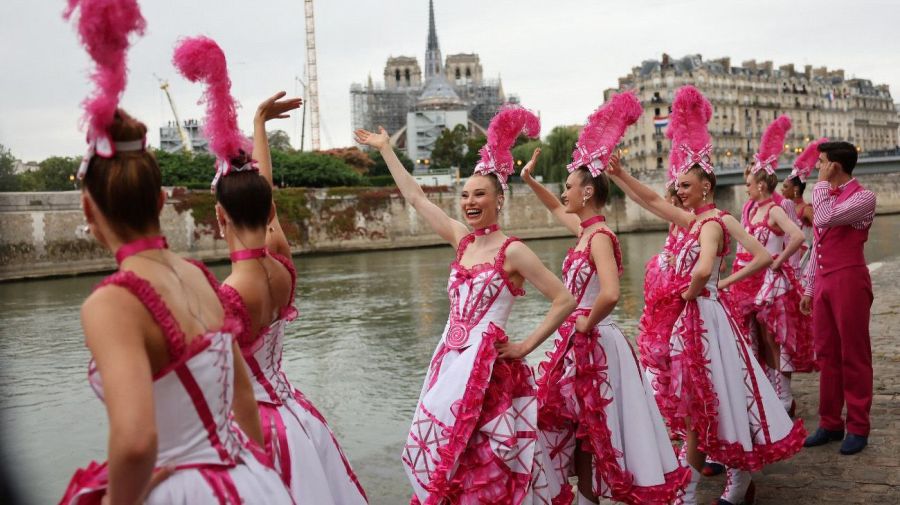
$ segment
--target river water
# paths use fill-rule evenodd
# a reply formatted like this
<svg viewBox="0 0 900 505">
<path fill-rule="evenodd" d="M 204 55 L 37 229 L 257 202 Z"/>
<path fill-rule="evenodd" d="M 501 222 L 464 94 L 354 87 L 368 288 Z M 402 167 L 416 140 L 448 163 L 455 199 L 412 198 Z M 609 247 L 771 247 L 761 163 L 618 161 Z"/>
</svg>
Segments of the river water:
<svg viewBox="0 0 900 505">
<path fill-rule="evenodd" d="M 448 247 L 298 257 L 298 306 L 302 316 L 288 327 L 283 361 L 289 378 L 321 409 L 340 440 L 373 504 L 408 503 L 409 489 L 399 458 L 427 365 L 445 323 L 448 310 L 446 280 L 453 251 Z M 4 463 L 32 503 L 56 503 L 73 471 L 93 459 L 105 460 L 107 423 L 104 408 L 85 380 L 89 354 L 83 343 L 78 307 L 101 275 L 0 284 L 0 415 Z M 620 236 L 625 264 L 621 301 L 615 312 L 623 331 L 632 339 L 643 302 L 641 294 L 644 264 L 662 245 L 664 233 L 639 233 Z M 550 304 L 533 288 L 515 305 L 506 331 L 515 339 L 524 337 L 541 319 Z M 900 226 L 900 216 L 877 217 L 867 245 L 867 258 L 871 263 L 895 254 Z M 571 239 L 533 240 L 527 243 L 554 272 L 558 272 Z M 552 339 L 528 358 L 536 365 Z M 214 266 L 214 273 L 223 279 L 229 266 Z"/>
</svg>

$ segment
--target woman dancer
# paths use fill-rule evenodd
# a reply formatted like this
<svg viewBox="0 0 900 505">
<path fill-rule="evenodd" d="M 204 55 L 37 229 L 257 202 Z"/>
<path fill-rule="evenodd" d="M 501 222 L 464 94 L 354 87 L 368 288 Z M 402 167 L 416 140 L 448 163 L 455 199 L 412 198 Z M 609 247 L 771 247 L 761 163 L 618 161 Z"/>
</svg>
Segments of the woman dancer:
<svg viewBox="0 0 900 505">
<path fill-rule="evenodd" d="M 660 302 L 679 314 L 671 339 L 672 393 L 662 410 L 671 428 L 686 438 L 686 458 L 693 468 L 691 482 L 680 503 L 696 503 L 695 489 L 706 454 L 729 467 L 726 489 L 717 503 L 724 505 L 753 502 L 751 472 L 769 463 L 785 459 L 799 451 L 804 437 L 802 422 L 792 423 L 752 353 L 749 344 L 717 295 L 719 290 L 767 266 L 772 261 L 766 250 L 729 215 L 720 215 L 712 200 L 716 180 L 708 157 L 711 147 L 707 124 L 712 114 L 712 106 L 694 87 L 686 86 L 676 92 L 670 128 L 674 128 L 673 147 L 685 155 L 677 179 L 678 195 L 687 211 L 674 207 L 617 166 L 610 165 L 608 172 L 615 182 L 628 187 L 640 197 L 639 203 L 666 215 L 668 220 L 687 229 L 688 234 L 676 256 L 674 271 L 682 287 Z M 719 265 L 726 253 L 732 235 L 754 256 L 746 268 L 719 281 Z"/>
<path fill-rule="evenodd" d="M 215 280 L 201 264 L 188 261 L 167 250 L 158 217 L 164 203 L 160 170 L 152 154 L 146 150 L 146 126 L 116 107 L 125 84 L 125 55 L 129 33 L 139 32 L 145 25 L 135 2 L 125 0 L 114 3 L 84 0 L 78 25 L 82 40 L 99 66 L 94 75 L 98 90 L 86 103 L 89 149 L 77 175 L 82 181 L 82 204 L 90 233 L 115 255 L 119 270 L 102 281 L 82 306 L 82 325 L 92 358 L 88 380 L 106 407 L 109 420 L 108 461 L 76 471 L 60 504 L 108 503 L 113 504 L 207 504 L 234 503 L 289 504 L 293 501 L 275 471 L 257 461 L 230 420 L 231 414 L 248 436 L 263 441 L 249 377 L 233 338 L 241 323 L 227 315 L 217 295 Z"/>
<path fill-rule="evenodd" d="M 760 271 L 731 286 L 727 295 L 742 325 L 758 348 L 761 363 L 765 364 L 768 377 L 789 414 L 793 416 L 796 407 L 790 387 L 791 374 L 795 371 L 806 372 L 814 370 L 810 319 L 798 311 L 801 294 L 799 282 L 792 267 L 786 261 L 797 252 L 804 240 L 803 233 L 779 205 L 773 201 L 772 192 L 778 186 L 775 170 L 790 123 L 788 116 L 780 116 L 764 132 L 754 165 L 745 171 L 748 196 L 755 203 L 744 226 L 767 250 L 774 260 L 770 268 Z M 735 273 L 745 267 L 753 257 L 739 247 L 734 264 Z"/>
<path fill-rule="evenodd" d="M 207 117 L 205 133 L 210 142 L 210 149 L 217 157 L 217 173 L 214 182 L 217 221 L 231 253 L 232 271 L 219 290 L 229 308 L 243 323 L 243 330 L 237 334 L 237 341 L 252 374 L 253 389 L 261 417 L 265 449 L 298 505 L 361 504 L 366 502 L 365 493 L 324 418 L 304 395 L 291 384 L 281 366 L 285 326 L 298 315 L 294 305 L 296 276 L 289 245 L 280 225 L 272 199 L 272 166 L 265 126 L 267 120 L 288 117 L 287 113 L 300 107 L 301 99 L 283 99 L 286 93 L 281 92 L 266 100 L 258 107 L 254 119 L 253 161 L 246 152 L 251 148 L 237 126 L 234 101 L 231 95 L 224 54 L 215 42 L 204 36 L 183 40 L 175 50 L 174 63 L 190 80 L 206 82 Z"/>
<path fill-rule="evenodd" d="M 782 192 L 784 198 L 793 201 L 795 205 L 795 211 L 794 220 L 804 233 L 805 241 L 800 253 L 791 256 L 790 263 L 800 280 L 801 288 L 806 289 L 806 267 L 809 263 L 812 248 L 813 232 L 813 207 L 803 199 L 807 179 L 817 163 L 819 155 L 818 146 L 829 139 L 821 138 L 810 143 L 795 161 L 791 175 L 783 181 Z"/>
<path fill-rule="evenodd" d="M 539 119 L 528 110 L 506 105 L 492 120 L 488 129 L 488 143 L 482 149 L 474 175 L 467 179 L 461 194 L 460 210 L 473 232 L 431 202 L 395 156 L 384 128 L 377 134 L 363 130 L 356 130 L 357 141 L 380 150 L 403 196 L 441 237 L 457 249 L 455 261 L 451 264 L 448 291 L 450 298 L 450 317 L 428 370 L 401 460 L 415 492 L 411 504 L 479 503 L 528 504 L 547 503 L 560 492 L 537 422 L 536 390 L 531 369 L 522 358 L 544 341 L 575 307 L 575 300 L 561 283 L 522 242 L 501 232 L 497 223 L 504 201 L 503 189 L 514 167 L 510 149 L 520 132 L 535 137 L 540 130 Z M 503 329 L 515 298 L 524 294 L 523 283 L 527 280 L 553 303 L 549 312 L 533 332 L 522 342 L 511 342 Z"/>
<path fill-rule="evenodd" d="M 538 424 L 551 442 L 550 451 L 558 478 L 565 483 L 571 475 L 578 475 L 579 505 L 597 503 L 599 495 L 628 504 L 669 504 L 690 480 L 690 469 L 680 466 L 650 387 L 643 382 L 642 372 L 633 350 L 611 315 L 619 299 L 619 277 L 622 271 L 621 254 L 616 236 L 606 225 L 602 211 L 609 196 L 609 181 L 604 173 L 607 163 L 616 164 L 619 160 L 611 153 L 627 128 L 640 117 L 643 108 L 633 93 L 616 95 L 590 116 L 578 140 L 560 204 L 555 196 L 531 176 L 532 162 L 522 172 L 522 177 L 557 220 L 579 238 L 563 264 L 563 281 L 579 305 L 558 331 L 554 349 L 540 366 L 543 375 L 538 379 Z M 553 503 L 572 503 L 571 491 L 566 485 Z"/>
</svg>

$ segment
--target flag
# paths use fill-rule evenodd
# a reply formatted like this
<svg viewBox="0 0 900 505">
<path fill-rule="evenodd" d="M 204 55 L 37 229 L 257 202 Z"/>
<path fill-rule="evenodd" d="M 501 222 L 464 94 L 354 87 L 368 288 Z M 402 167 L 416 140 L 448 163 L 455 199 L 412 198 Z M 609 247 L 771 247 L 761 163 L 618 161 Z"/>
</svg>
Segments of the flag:
<svg viewBox="0 0 900 505">
<path fill-rule="evenodd" d="M 653 120 L 654 122 L 654 126 L 657 128 L 661 128 L 666 127 L 669 123 L 669 116 L 667 115 L 665 116 L 654 116 Z"/>
</svg>

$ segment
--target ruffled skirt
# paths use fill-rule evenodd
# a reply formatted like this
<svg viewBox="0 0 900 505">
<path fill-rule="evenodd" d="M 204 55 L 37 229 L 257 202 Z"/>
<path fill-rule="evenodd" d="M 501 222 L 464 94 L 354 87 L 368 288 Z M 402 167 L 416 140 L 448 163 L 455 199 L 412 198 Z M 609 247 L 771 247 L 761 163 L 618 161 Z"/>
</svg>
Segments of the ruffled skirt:
<svg viewBox="0 0 900 505">
<path fill-rule="evenodd" d="M 548 354 L 550 359 L 540 365 L 542 375 L 538 381 L 539 427 L 549 440 L 553 468 L 562 483 L 574 474 L 573 459 L 577 445 L 592 456 L 593 491 L 598 495 L 629 504 L 669 504 L 690 479 L 690 470 L 679 465 L 652 392 L 645 382 L 633 350 L 618 327 L 610 323 L 598 325 L 589 335 L 574 332 L 575 318 L 587 311 L 576 311 L 559 330 L 554 351 Z M 571 490 L 564 485 L 560 495 L 554 497 L 554 503 L 572 503 Z"/>
<path fill-rule="evenodd" d="M 666 396 L 670 387 L 670 342 L 672 329 L 680 311 L 667 308 L 664 304 L 671 298 L 667 295 L 680 288 L 675 284 L 675 279 L 671 268 L 660 268 L 658 254 L 648 261 L 644 285 L 645 303 L 639 323 L 637 340 L 641 364 L 648 383 L 655 397 Z"/>
<path fill-rule="evenodd" d="M 733 468 L 755 471 L 768 464 L 790 458 L 801 449 L 806 433 L 800 420 L 792 422 L 753 354 L 750 344 L 722 303 L 708 292 L 694 301 L 685 303 L 672 334 L 672 394 L 666 401 L 663 410 L 671 429 L 677 433 L 684 433 L 686 429 L 685 419 L 690 419 L 690 428 L 698 434 L 700 450 L 716 461 Z"/>
<path fill-rule="evenodd" d="M 256 459 L 249 449 L 242 449 L 240 456 L 241 462 L 233 466 L 213 465 L 187 466 L 176 471 L 156 486 L 147 497 L 144 503 L 148 505 L 229 505 L 237 503 L 250 504 L 294 504 L 292 498 L 276 472 Z M 99 505 L 108 485 L 108 469 L 106 463 L 91 462 L 88 467 L 76 471 L 59 505 Z"/>
<path fill-rule="evenodd" d="M 458 350 L 439 347 L 433 359 L 402 457 L 403 463 L 414 489 L 411 504 L 478 504 L 489 503 L 519 505 L 545 504 L 558 492 L 559 484 L 553 480 L 544 440 L 537 428 L 537 408 L 534 379 L 530 367 L 522 360 L 498 360 L 494 343 L 508 341 L 503 330 L 491 324 L 478 342 Z"/>
<path fill-rule="evenodd" d="M 300 391 L 294 389 L 294 395 L 284 400 L 281 405 L 259 402 L 266 454 L 271 458 L 285 485 L 288 486 L 297 505 L 312 504 L 321 505 L 366 504 L 366 496 L 357 478 L 331 430 L 322 415 Z"/>
</svg>

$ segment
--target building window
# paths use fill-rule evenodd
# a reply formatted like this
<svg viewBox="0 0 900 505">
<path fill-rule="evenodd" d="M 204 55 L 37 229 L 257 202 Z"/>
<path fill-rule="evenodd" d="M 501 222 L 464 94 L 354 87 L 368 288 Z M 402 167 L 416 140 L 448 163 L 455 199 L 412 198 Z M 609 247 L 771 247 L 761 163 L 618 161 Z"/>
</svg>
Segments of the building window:
<svg viewBox="0 0 900 505">
<path fill-rule="evenodd" d="M 397 83 L 400 83 L 401 79 L 401 74 L 399 69 L 396 69 L 395 72 L 395 78 Z"/>
<path fill-rule="evenodd" d="M 657 141 L 656 144 L 656 150 L 657 154 L 658 154 L 662 153 L 662 149 L 663 149 L 661 141 Z"/>
<path fill-rule="evenodd" d="M 657 157 L 656 164 L 656 168 L 658 169 L 662 169 L 663 167 L 663 158 L 661 157 Z"/>
<path fill-rule="evenodd" d="M 410 84 L 411 77 L 410 75 L 410 71 L 407 67 L 407 69 L 405 69 L 405 79 L 407 84 Z"/>
<path fill-rule="evenodd" d="M 462 79 L 461 78 L 461 73 L 460 68 L 457 67 L 455 70 L 455 76 L 456 80 Z"/>
<path fill-rule="evenodd" d="M 467 80 L 469 77 L 470 79 L 472 74 L 471 72 L 471 68 L 467 67 L 466 69 L 466 73 L 465 73 Z"/>
<path fill-rule="evenodd" d="M 660 113 L 661 109 L 659 108 L 655 108 L 654 111 L 655 116 L 660 116 Z"/>
</svg>

